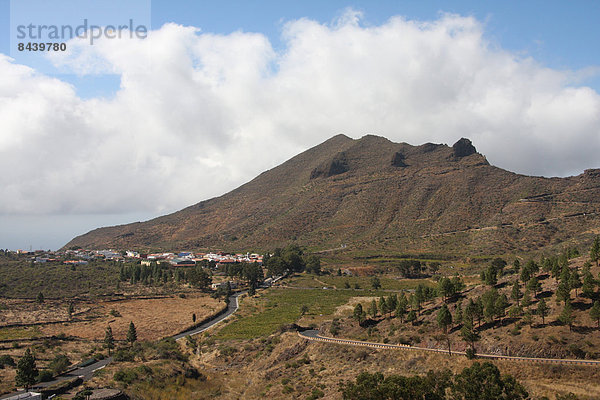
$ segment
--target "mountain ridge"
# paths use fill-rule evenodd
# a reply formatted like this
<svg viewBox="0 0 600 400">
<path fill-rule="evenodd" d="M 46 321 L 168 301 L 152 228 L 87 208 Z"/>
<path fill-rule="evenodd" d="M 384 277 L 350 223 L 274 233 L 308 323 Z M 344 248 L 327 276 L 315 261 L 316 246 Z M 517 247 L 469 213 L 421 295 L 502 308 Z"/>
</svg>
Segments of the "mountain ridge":
<svg viewBox="0 0 600 400">
<path fill-rule="evenodd" d="M 378 246 L 390 250 L 419 252 L 438 251 L 457 253 L 487 254 L 508 251 L 534 251 L 569 240 L 588 240 L 600 225 L 600 170 L 589 170 L 575 177 L 549 178 L 521 175 L 490 165 L 467 138 L 460 139 L 452 146 L 429 143 L 417 146 L 392 142 L 384 137 L 368 135 L 356 140 L 340 134 L 295 156 L 226 194 L 194 204 L 177 212 L 144 222 L 96 229 L 73 239 L 64 247 L 160 249 L 253 249 L 265 251 L 292 241 L 317 249 L 332 248 L 344 244 L 365 248 Z"/>
</svg>

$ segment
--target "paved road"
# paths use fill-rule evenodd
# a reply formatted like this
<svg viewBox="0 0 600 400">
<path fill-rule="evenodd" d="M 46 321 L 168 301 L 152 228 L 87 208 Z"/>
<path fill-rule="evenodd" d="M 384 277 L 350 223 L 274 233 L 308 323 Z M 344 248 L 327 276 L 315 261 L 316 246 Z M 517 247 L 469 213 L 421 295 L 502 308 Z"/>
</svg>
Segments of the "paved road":
<svg viewBox="0 0 600 400">
<path fill-rule="evenodd" d="M 88 366 L 75 369 L 62 375 L 55 377 L 55 379 L 49 382 L 40 383 L 35 385 L 32 390 L 44 388 L 62 381 L 79 377 L 81 377 L 84 381 L 90 379 L 95 371 L 105 367 L 107 365 L 113 360 L 112 357 L 108 357 L 108 358 L 98 361 Z M 173 336 L 174 340 L 179 340 L 187 336 L 197 334 L 202 332 L 223 321 L 237 311 L 239 307 L 238 297 L 247 292 L 240 292 L 234 294 L 229 297 L 229 304 L 226 311 L 215 318 L 195 328 Z M 16 392 L 6 395 L 0 396 L 0 400 L 10 397 L 23 392 Z"/>
<path fill-rule="evenodd" d="M 187 336 L 194 335 L 202 332 L 208 329 L 226 319 L 238 310 L 239 306 L 238 297 L 242 294 L 247 292 L 240 292 L 234 294 L 229 297 L 229 304 L 227 309 L 224 313 L 209 321 L 197 327 L 174 336 L 173 336 L 175 340 L 179 340 Z"/>
<path fill-rule="evenodd" d="M 386 344 L 335 338 L 321 336 L 317 330 L 306 330 L 297 334 L 301 337 L 313 341 L 326 342 L 340 344 L 375 348 L 382 349 L 395 349 L 412 350 L 442 353 L 448 354 L 448 349 L 436 349 L 413 346 L 403 345 Z M 531 357 L 521 357 L 486 354 L 477 354 L 477 358 L 517 361 L 541 363 L 567 364 L 600 366 L 600 361 L 592 360 L 564 359 L 535 358 Z M 459 355 L 464 356 L 465 352 L 456 351 L 452 351 L 452 356 Z"/>
</svg>

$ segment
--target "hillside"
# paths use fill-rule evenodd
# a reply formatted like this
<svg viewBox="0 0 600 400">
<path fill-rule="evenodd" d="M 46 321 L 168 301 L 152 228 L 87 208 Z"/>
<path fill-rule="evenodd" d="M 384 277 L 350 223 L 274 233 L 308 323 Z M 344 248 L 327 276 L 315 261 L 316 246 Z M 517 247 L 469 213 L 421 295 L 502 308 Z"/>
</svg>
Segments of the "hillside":
<svg viewBox="0 0 600 400">
<path fill-rule="evenodd" d="M 298 155 L 223 196 L 204 201 L 174 213 L 145 222 L 97 229 L 71 240 L 64 248 L 79 246 L 86 248 L 184 249 L 267 250 L 291 241 L 317 249 L 334 248 L 344 244 L 353 249 L 374 249 L 419 253 L 438 252 L 449 254 L 491 254 L 535 251 L 567 241 L 588 241 L 600 228 L 600 170 L 589 170 L 576 177 L 548 178 L 519 175 L 490 165 L 466 138 L 451 146 L 428 143 L 420 146 L 392 142 L 382 137 L 369 135 L 357 140 L 338 135 Z"/>
</svg>

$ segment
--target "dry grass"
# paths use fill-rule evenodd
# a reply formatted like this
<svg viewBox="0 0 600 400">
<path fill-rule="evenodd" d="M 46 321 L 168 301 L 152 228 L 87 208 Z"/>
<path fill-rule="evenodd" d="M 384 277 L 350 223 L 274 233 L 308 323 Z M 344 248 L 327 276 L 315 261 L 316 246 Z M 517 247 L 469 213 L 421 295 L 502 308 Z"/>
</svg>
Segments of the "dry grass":
<svg viewBox="0 0 600 400">
<path fill-rule="evenodd" d="M 55 335 L 61 333 L 86 339 L 97 340 L 103 339 L 106 327 L 110 325 L 116 340 L 125 339 L 126 334 L 130 321 L 133 321 L 137 329 L 138 339 L 143 340 L 155 340 L 175 334 L 192 325 L 192 314 L 196 314 L 197 320 L 201 320 L 221 309 L 225 304 L 204 294 L 199 295 L 190 295 L 185 298 L 173 297 L 157 299 L 140 299 L 111 302 L 100 302 L 93 306 L 84 316 L 95 317 L 92 319 L 62 324 L 42 326 L 41 331 L 46 335 Z M 120 316 L 116 317 L 111 314 L 111 310 L 115 310 Z"/>
</svg>

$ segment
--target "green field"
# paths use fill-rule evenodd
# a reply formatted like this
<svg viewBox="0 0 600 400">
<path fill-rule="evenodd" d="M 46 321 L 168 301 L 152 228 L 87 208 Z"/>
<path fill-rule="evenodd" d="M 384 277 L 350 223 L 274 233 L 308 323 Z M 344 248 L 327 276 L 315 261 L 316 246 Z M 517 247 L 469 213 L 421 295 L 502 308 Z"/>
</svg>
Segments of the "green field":
<svg viewBox="0 0 600 400">
<path fill-rule="evenodd" d="M 261 300 L 265 308 L 261 311 L 256 309 L 249 315 L 243 316 L 225 326 L 214 336 L 218 339 L 226 340 L 235 339 L 247 339 L 267 336 L 277 331 L 282 325 L 293 323 L 301 317 L 300 309 L 303 304 L 309 307 L 308 315 L 331 315 L 337 307 L 345 303 L 351 298 L 357 296 L 368 296 L 379 295 L 381 292 L 346 290 L 293 289 L 285 289 L 273 288 L 261 293 Z M 244 310 L 244 302 L 240 308 Z"/>
</svg>

